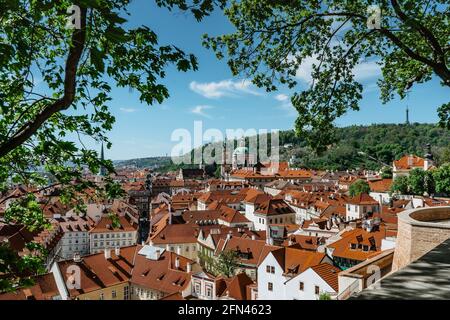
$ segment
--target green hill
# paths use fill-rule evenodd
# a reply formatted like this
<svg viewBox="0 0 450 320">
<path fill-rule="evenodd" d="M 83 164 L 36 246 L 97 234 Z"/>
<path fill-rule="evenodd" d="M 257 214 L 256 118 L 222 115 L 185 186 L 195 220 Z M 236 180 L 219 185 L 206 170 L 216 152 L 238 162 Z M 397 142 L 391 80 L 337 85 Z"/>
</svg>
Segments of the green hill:
<svg viewBox="0 0 450 320">
<path fill-rule="evenodd" d="M 314 154 L 301 138 L 295 136 L 293 131 L 285 131 L 280 134 L 280 146 L 292 143 L 294 148 L 285 148 L 281 149 L 282 158 L 286 160 L 294 155 L 298 166 L 320 169 L 337 169 L 341 170 L 353 168 L 361 168 L 376 169 L 380 167 L 380 162 L 391 164 L 394 159 L 398 159 L 405 154 L 411 153 L 420 156 L 424 155 L 427 143 L 431 144 L 431 149 L 437 163 L 450 162 L 450 131 L 440 128 L 433 124 L 423 124 L 415 123 L 410 125 L 400 124 L 381 124 L 366 126 L 351 126 L 336 129 L 337 142 L 321 155 Z M 378 160 L 378 162 L 370 159 L 367 155 Z"/>
<path fill-rule="evenodd" d="M 280 159 L 285 161 L 293 159 L 295 165 L 303 168 L 339 170 L 363 168 L 370 169 L 380 169 L 382 163 L 391 164 L 393 160 L 410 153 L 422 156 L 426 150 L 426 144 L 431 144 L 431 149 L 437 163 L 450 162 L 450 131 L 438 127 L 434 124 L 424 124 L 414 123 L 409 125 L 401 124 L 379 124 L 367 126 L 350 126 L 336 129 L 336 143 L 329 146 L 328 150 L 319 155 L 313 152 L 302 138 L 296 136 L 293 130 L 280 132 Z M 139 167 L 144 167 L 149 164 L 158 167 L 158 171 L 174 170 L 180 167 L 171 163 L 170 159 L 165 157 L 150 158 L 121 161 L 121 165 L 137 163 Z"/>
</svg>

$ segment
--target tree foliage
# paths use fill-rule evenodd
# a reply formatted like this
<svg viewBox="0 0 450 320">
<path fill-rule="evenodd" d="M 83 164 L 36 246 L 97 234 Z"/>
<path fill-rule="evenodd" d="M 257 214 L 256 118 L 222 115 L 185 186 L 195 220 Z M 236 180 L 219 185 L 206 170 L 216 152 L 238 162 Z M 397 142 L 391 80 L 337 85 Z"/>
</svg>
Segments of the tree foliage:
<svg viewBox="0 0 450 320">
<path fill-rule="evenodd" d="M 395 194 L 400 194 L 405 195 L 409 194 L 409 184 L 408 177 L 406 176 L 399 176 L 395 178 L 391 186 L 391 192 Z"/>
<path fill-rule="evenodd" d="M 433 175 L 435 183 L 436 192 L 442 194 L 450 195 L 450 163 L 446 163 L 436 170 L 434 170 Z"/>
<path fill-rule="evenodd" d="M 449 1 L 407 0 L 400 2 L 394 0 L 374 2 L 369 0 L 348 1 L 328 0 L 324 1 L 242 0 L 232 0 L 224 12 L 235 28 L 234 33 L 217 36 L 205 36 L 205 46 L 212 49 L 220 60 L 226 56 L 232 74 L 251 78 L 254 83 L 270 92 L 278 89 L 282 86 L 296 90 L 290 99 L 299 114 L 295 125 L 297 134 L 306 139 L 309 145 L 318 151 L 325 151 L 327 145 L 337 140 L 333 122 L 350 110 L 358 110 L 364 87 L 355 76 L 355 70 L 362 61 L 376 62 L 381 66 L 382 76 L 378 83 L 383 104 L 389 101 L 397 95 L 403 98 L 412 85 L 429 81 L 435 75 L 446 88 L 450 88 L 450 47 L 448 43 L 450 28 L 448 21 Z M 298 78 L 310 76 L 305 74 L 298 74 L 301 64 L 313 60 L 311 80 L 305 90 L 298 86 Z M 450 129 L 450 103 L 444 103 L 438 110 L 441 126 Z M 380 27 L 370 29 L 367 24 L 374 20 L 368 9 L 374 3 L 381 9 Z"/>
<path fill-rule="evenodd" d="M 430 196 L 435 194 L 446 195 L 450 195 L 450 164 L 446 163 L 438 168 L 434 168 L 431 170 L 425 171 L 419 168 L 412 169 L 408 176 L 400 176 L 395 179 L 391 187 L 391 192 L 398 194 L 405 194 L 422 195 L 426 194 Z"/>
<path fill-rule="evenodd" d="M 350 185 L 349 190 L 349 195 L 352 197 L 357 196 L 364 193 L 368 194 L 370 191 L 370 187 L 367 181 L 363 180 L 358 180 L 356 181 Z"/>
<path fill-rule="evenodd" d="M 111 89 L 115 87 L 132 89 L 139 94 L 140 101 L 149 105 L 160 103 L 170 95 L 168 89 L 162 82 L 167 66 L 173 66 L 180 71 L 197 70 L 197 59 L 174 45 L 159 43 L 157 34 L 146 25 L 131 26 L 128 22 L 130 0 L 0 0 L 0 193 L 6 192 L 11 184 L 20 184 L 33 187 L 36 192 L 57 186 L 61 203 L 74 206 L 77 211 L 82 211 L 85 207 L 79 196 L 89 189 L 94 190 L 99 198 L 114 198 L 123 194 L 120 188 L 107 175 L 101 184 L 85 179 L 83 173 L 85 169 L 97 174 L 102 166 L 110 173 L 114 171 L 112 161 L 101 161 L 96 151 L 86 148 L 84 141 L 104 142 L 109 149 L 111 145 L 106 133 L 112 128 L 115 120 L 109 109 Z M 38 204 L 31 194 L 19 199 L 15 199 L 4 217 L 7 223 L 20 223 L 37 230 L 47 227 L 46 221 Z M 21 283 L 22 269 L 38 270 L 30 257 L 39 250 L 21 258 L 19 263 L 2 247 L 0 254 L 3 289 Z M 198 20 L 209 14 L 216 3 L 220 5 L 222 1 L 205 0 L 201 1 L 167 0 L 157 0 L 157 5 L 191 11 Z M 17 269 L 4 267 L 13 264 L 20 266 L 22 262 L 28 265 Z M 71 6 L 78 5 L 79 12 Z"/>
<path fill-rule="evenodd" d="M 235 275 L 236 270 L 238 266 L 238 255 L 236 251 L 231 250 L 227 250 L 220 253 L 216 260 L 214 267 L 214 271 L 215 270 L 217 274 L 227 277 L 231 277 Z"/>
</svg>

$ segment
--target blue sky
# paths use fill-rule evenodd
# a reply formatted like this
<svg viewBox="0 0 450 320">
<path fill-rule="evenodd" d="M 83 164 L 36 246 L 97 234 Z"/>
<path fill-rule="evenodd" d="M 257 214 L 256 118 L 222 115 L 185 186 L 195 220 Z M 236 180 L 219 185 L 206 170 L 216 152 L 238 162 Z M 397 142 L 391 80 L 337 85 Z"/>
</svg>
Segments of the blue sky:
<svg viewBox="0 0 450 320">
<path fill-rule="evenodd" d="M 171 141 L 171 133 L 178 128 L 184 128 L 193 131 L 194 120 L 202 120 L 204 129 L 215 128 L 221 130 L 242 128 L 269 129 L 292 129 L 296 116 L 295 112 L 287 101 L 288 90 L 269 94 L 254 87 L 242 78 L 233 78 L 225 62 L 217 60 L 212 52 L 202 47 L 200 38 L 204 34 L 217 35 L 233 31 L 232 27 L 220 11 L 198 23 L 188 13 L 172 12 L 155 6 L 154 1 L 142 0 L 135 0 L 131 6 L 130 26 L 146 24 L 158 34 L 160 44 L 173 44 L 197 56 L 199 61 L 199 70 L 195 72 L 180 73 L 172 68 L 168 68 L 167 77 L 163 80 L 170 92 L 170 97 L 161 105 L 148 106 L 140 103 L 138 95 L 126 89 L 113 89 L 111 107 L 116 119 L 115 127 L 109 134 L 113 147 L 105 152 L 107 157 L 114 160 L 154 156 L 169 154 L 176 141 Z M 361 64 L 356 73 L 366 88 L 360 112 L 351 112 L 337 121 L 337 125 L 343 126 L 355 124 L 390 123 L 405 122 L 405 101 L 395 100 L 383 106 L 379 99 L 379 92 L 375 85 L 377 70 L 373 62 Z M 410 117 L 411 122 L 437 122 L 436 108 L 447 100 L 450 92 L 440 86 L 436 79 L 429 83 L 414 87 L 409 97 Z M 308 81 L 308 64 L 299 70 L 300 83 L 306 85 Z M 100 146 L 92 145 L 95 149 Z"/>
</svg>

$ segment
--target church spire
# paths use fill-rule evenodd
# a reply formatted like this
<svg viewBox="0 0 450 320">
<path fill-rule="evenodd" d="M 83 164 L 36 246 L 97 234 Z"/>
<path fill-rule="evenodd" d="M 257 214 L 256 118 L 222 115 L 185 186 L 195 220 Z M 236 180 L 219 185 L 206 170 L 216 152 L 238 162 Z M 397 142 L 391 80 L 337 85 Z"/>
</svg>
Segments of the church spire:
<svg viewBox="0 0 450 320">
<path fill-rule="evenodd" d="M 105 160 L 104 155 L 104 148 L 103 143 L 102 141 L 101 147 L 100 160 L 103 162 Z M 106 174 L 106 168 L 102 165 L 101 164 L 100 170 L 100 174 L 101 176 L 105 176 Z"/>
</svg>

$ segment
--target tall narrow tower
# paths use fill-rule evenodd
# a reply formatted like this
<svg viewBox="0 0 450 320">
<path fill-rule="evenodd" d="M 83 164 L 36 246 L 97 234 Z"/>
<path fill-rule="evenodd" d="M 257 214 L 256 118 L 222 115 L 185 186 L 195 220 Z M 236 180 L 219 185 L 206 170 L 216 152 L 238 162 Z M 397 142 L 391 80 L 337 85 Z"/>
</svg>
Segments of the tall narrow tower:
<svg viewBox="0 0 450 320">
<path fill-rule="evenodd" d="M 410 124 L 409 119 L 409 110 L 407 105 L 406 108 L 406 124 L 409 125 Z"/>
<path fill-rule="evenodd" d="M 407 97 L 406 95 L 407 100 L 406 107 L 406 125 L 409 125 L 410 124 L 409 117 L 409 106 L 408 108 L 409 100 L 409 91 L 407 91 L 406 93 Z"/>
<path fill-rule="evenodd" d="M 101 149 L 100 160 L 102 161 L 106 160 L 104 158 L 104 148 L 103 143 L 102 141 Z M 100 174 L 101 176 L 105 176 L 106 174 L 106 168 L 102 165 L 101 164 L 100 170 Z"/>
</svg>

